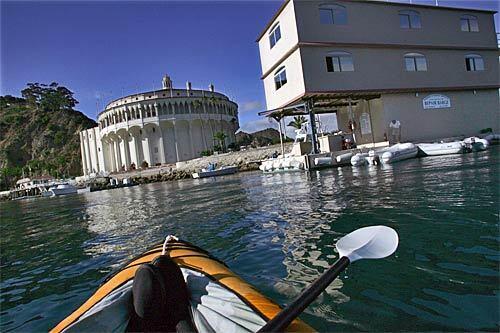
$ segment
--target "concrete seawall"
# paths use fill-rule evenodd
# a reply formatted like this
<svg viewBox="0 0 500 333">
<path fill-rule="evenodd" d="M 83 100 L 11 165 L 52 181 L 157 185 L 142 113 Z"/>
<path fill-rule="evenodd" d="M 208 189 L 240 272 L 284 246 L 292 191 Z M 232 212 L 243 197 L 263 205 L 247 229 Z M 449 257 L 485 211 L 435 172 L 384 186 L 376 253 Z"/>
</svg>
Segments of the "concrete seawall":
<svg viewBox="0 0 500 333">
<path fill-rule="evenodd" d="M 137 170 L 126 172 L 110 174 L 110 177 L 120 180 L 126 178 L 130 178 L 137 183 L 147 183 L 151 182 L 175 180 L 189 178 L 191 177 L 192 173 L 196 172 L 203 168 L 207 167 L 209 163 L 216 163 L 217 167 L 237 165 L 240 171 L 247 171 L 258 170 L 261 160 L 268 158 L 275 152 L 281 153 L 280 145 L 273 145 L 271 146 L 263 147 L 228 153 L 204 157 L 169 165 L 154 167 L 143 170 Z M 292 143 L 285 143 L 285 153 L 289 153 L 292 147 Z"/>
</svg>

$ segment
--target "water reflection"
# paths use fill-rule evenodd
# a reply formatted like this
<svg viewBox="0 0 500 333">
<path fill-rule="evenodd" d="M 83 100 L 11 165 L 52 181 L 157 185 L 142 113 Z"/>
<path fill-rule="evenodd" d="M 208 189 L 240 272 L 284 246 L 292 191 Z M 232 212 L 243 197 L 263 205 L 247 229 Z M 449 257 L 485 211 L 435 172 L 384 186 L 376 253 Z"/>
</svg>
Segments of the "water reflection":
<svg viewBox="0 0 500 333">
<path fill-rule="evenodd" d="M 205 179 L 153 184 L 75 196 L 34 201 L 2 203 L 1 300 L 2 307 L 0 326 L 1 331 L 44 331 L 51 327 L 89 296 L 100 282 L 117 266 L 161 240 L 168 234 L 175 234 L 208 250 L 227 263 L 229 267 L 268 296 L 282 304 L 287 303 L 338 258 L 334 245 L 341 236 L 361 226 L 384 224 L 394 227 L 400 234 L 401 244 L 396 255 L 385 260 L 359 262 L 347 269 L 305 313 L 303 318 L 317 329 L 325 331 L 369 330 L 373 331 L 492 330 L 498 327 L 498 284 L 499 245 L 498 226 L 499 149 L 484 153 L 410 160 L 392 165 L 332 169 L 309 173 L 262 174 L 255 172 L 215 179 Z"/>
</svg>

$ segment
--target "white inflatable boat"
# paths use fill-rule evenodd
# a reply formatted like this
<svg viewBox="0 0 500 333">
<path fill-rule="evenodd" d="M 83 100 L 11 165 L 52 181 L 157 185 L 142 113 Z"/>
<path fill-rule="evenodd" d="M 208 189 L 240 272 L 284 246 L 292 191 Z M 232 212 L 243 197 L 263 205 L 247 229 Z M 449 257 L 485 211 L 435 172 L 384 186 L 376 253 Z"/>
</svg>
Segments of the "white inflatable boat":
<svg viewBox="0 0 500 333">
<path fill-rule="evenodd" d="M 350 164 L 351 158 L 352 158 L 354 154 L 351 152 L 343 154 L 337 156 L 336 159 L 337 164 L 340 165 L 346 165 Z"/>
<path fill-rule="evenodd" d="M 427 156 L 445 155 L 454 154 L 459 154 L 464 152 L 465 144 L 459 140 L 454 142 L 444 143 L 423 143 L 417 144 L 418 148 Z"/>
<path fill-rule="evenodd" d="M 267 173 L 274 172 L 280 172 L 297 171 L 304 170 L 304 163 L 298 158 L 292 156 L 290 157 L 280 157 L 272 159 L 264 160 L 259 167 L 260 170 Z"/>
<path fill-rule="evenodd" d="M 477 137 L 470 137 L 463 140 L 465 147 L 477 152 L 478 151 L 483 151 L 487 149 L 489 145 L 489 144 L 488 140 L 479 138 Z"/>
<path fill-rule="evenodd" d="M 401 143 L 392 146 L 385 151 L 381 156 L 381 161 L 385 164 L 389 164 L 400 161 L 408 159 L 415 158 L 418 152 L 418 147 L 412 143 Z"/>
<path fill-rule="evenodd" d="M 367 159 L 369 156 L 369 154 L 368 153 L 358 153 L 352 157 L 350 161 L 352 166 L 361 166 L 369 164 Z"/>
<path fill-rule="evenodd" d="M 496 144 L 500 143 L 500 134 L 490 134 L 486 136 L 485 135 L 484 139 L 487 140 L 490 145 L 495 144 Z"/>
</svg>

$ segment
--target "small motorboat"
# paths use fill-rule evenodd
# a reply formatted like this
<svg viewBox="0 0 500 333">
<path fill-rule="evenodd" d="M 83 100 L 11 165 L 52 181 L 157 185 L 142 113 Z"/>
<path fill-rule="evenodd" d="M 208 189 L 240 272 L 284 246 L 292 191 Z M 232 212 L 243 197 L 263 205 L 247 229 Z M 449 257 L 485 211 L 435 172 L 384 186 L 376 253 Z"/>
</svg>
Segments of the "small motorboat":
<svg viewBox="0 0 500 333">
<path fill-rule="evenodd" d="M 415 144 L 411 143 L 400 143 L 395 145 L 394 145 L 384 151 L 381 156 L 380 160 L 385 164 L 389 164 L 408 159 L 415 158 L 418 152 L 418 148 Z"/>
<path fill-rule="evenodd" d="M 476 152 L 481 151 L 488 149 L 489 144 L 488 140 L 479 138 L 477 137 L 470 137 L 465 139 L 464 138 L 463 142 L 465 145 L 466 149 L 469 149 Z"/>
<path fill-rule="evenodd" d="M 95 293 L 71 314 L 60 322 L 51 332 L 167 332 L 171 331 L 196 332 L 256 332 L 281 311 L 280 307 L 234 273 L 223 263 L 202 249 L 170 235 L 163 245 L 159 244 L 126 264 L 105 280 Z M 293 332 L 313 332 L 312 328 L 299 319 L 295 319 L 287 329 Z M 184 329 L 179 329 L 180 324 Z"/>
<path fill-rule="evenodd" d="M 80 194 L 87 193 L 91 192 L 91 187 L 89 186 L 85 186 L 87 187 L 77 188 L 77 193 Z"/>
<path fill-rule="evenodd" d="M 459 140 L 454 142 L 444 143 L 423 143 L 417 144 L 417 146 L 423 154 L 425 156 L 434 156 L 441 155 L 458 154 L 463 153 L 465 149 L 465 144 Z"/>
<path fill-rule="evenodd" d="M 48 191 L 42 192 L 42 196 L 49 196 L 47 197 L 54 196 L 59 196 L 63 195 L 76 194 L 78 191 L 77 187 L 74 186 L 67 183 L 62 183 L 55 186 L 49 187 Z"/>
<path fill-rule="evenodd" d="M 194 179 L 201 178 L 214 177 L 226 175 L 233 174 L 238 172 L 238 167 L 236 166 L 225 166 L 215 169 L 216 168 L 211 168 L 203 169 L 199 172 L 193 173 L 192 176 Z"/>
</svg>

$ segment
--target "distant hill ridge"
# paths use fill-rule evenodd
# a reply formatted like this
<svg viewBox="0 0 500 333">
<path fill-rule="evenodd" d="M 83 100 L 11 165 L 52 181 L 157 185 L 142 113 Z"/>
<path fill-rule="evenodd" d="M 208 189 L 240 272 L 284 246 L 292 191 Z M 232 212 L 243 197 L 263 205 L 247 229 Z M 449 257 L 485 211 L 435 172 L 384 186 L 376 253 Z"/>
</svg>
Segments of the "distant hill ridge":
<svg viewBox="0 0 500 333">
<path fill-rule="evenodd" d="M 236 134 L 236 144 L 239 146 L 246 146 L 259 147 L 266 146 L 270 144 L 280 144 L 280 136 L 279 132 L 275 129 L 271 128 L 266 129 L 262 130 L 252 133 L 248 133 L 241 131 Z M 287 137 L 284 141 L 290 141 L 293 140 Z"/>
<path fill-rule="evenodd" d="M 54 83 L 50 85 L 31 84 L 23 92 L 23 98 L 10 96 L 0 96 L 0 189 L 5 190 L 23 175 L 28 176 L 50 175 L 58 177 L 67 176 L 76 176 L 81 174 L 80 142 L 78 133 L 83 130 L 97 126 L 96 122 L 73 108 L 78 102 L 72 98 L 72 92 Z"/>
</svg>

